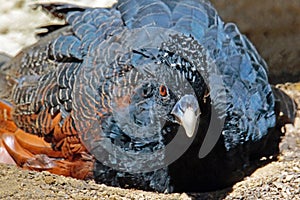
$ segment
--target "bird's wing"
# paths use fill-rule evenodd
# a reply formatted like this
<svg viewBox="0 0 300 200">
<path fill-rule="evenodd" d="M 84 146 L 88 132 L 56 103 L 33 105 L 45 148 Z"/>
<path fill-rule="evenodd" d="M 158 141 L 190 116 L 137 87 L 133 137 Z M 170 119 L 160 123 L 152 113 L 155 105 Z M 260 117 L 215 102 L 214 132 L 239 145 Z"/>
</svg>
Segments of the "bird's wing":
<svg viewBox="0 0 300 200">
<path fill-rule="evenodd" d="M 44 137 L 46 141 L 51 142 L 55 150 L 62 150 L 65 157 L 73 158 L 72 155 L 85 150 L 84 146 L 81 144 L 72 114 L 74 111 L 73 103 L 78 98 L 73 96 L 74 84 L 85 57 L 89 52 L 89 47 L 94 43 L 100 42 L 114 33 L 123 24 L 114 19 L 120 18 L 118 12 L 107 9 L 88 9 L 78 8 L 74 6 L 57 4 L 46 7 L 54 16 L 58 15 L 66 19 L 66 25 L 45 35 L 36 43 L 20 52 L 15 58 L 1 66 L 1 77 L 4 76 L 5 84 L 1 86 L 1 98 L 11 102 L 14 106 L 13 115 L 14 120 L 19 127 L 28 132 Z"/>
</svg>

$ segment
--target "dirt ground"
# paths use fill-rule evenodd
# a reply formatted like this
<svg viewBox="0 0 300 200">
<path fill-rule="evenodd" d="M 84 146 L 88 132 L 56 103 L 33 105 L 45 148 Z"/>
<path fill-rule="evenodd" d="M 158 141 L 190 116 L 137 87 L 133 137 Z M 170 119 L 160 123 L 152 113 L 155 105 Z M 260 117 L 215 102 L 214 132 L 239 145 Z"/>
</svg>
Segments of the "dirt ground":
<svg viewBox="0 0 300 200">
<path fill-rule="evenodd" d="M 237 183 L 231 188 L 209 193 L 193 194 L 161 194 L 136 190 L 128 190 L 96 184 L 92 181 L 88 182 L 54 175 L 46 172 L 39 173 L 30 171 L 21 170 L 13 166 L 0 164 L 0 199 L 126 199 L 300 199 L 300 108 L 299 106 L 295 125 L 286 125 L 286 133 L 280 145 L 281 153 L 278 160 L 256 170 L 252 175 Z M 270 66 L 271 82 L 285 82 L 277 86 L 283 89 L 294 98 L 300 107 L 300 83 L 286 83 L 292 81 L 300 81 L 300 0 L 267 0 L 263 1 L 257 0 L 213 0 L 224 20 L 237 22 L 243 33 L 250 37 Z M 22 47 L 32 44 L 35 40 L 34 36 L 35 28 L 50 23 L 50 19 L 38 10 L 32 11 L 27 3 L 35 1 L 19 0 L 0 0 L 0 50 L 14 56 Z M 76 2 L 92 5 L 111 5 L 111 0 L 84 0 Z"/>
</svg>

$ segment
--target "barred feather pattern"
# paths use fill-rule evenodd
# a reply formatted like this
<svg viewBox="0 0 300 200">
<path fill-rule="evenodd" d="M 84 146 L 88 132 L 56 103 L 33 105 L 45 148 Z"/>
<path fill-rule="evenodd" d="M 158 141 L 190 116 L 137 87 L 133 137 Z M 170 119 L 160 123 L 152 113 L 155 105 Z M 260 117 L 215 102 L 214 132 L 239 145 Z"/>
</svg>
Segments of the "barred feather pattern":
<svg viewBox="0 0 300 200">
<path fill-rule="evenodd" d="M 126 58 L 128 49 L 132 50 L 148 46 L 154 47 L 153 41 L 157 40 L 152 34 L 162 38 L 164 42 L 168 41 L 167 37 L 178 32 L 186 36 L 190 36 L 194 39 L 205 49 L 207 56 L 216 63 L 217 69 L 222 76 L 227 93 L 220 93 L 219 89 L 211 90 L 211 98 L 215 105 L 221 105 L 225 112 L 224 116 L 228 122 L 224 128 L 225 145 L 227 149 L 233 148 L 239 143 L 258 140 L 267 134 L 267 128 L 275 126 L 274 99 L 267 77 L 267 68 L 265 63 L 253 46 L 239 31 L 234 24 L 224 24 L 215 10 L 208 1 L 178 0 L 173 1 L 161 0 L 150 1 L 120 0 L 116 6 L 110 9 L 103 9 L 77 8 L 70 6 L 57 7 L 52 12 L 56 15 L 61 12 L 61 17 L 65 18 L 67 25 L 64 27 L 45 36 L 36 44 L 27 49 L 8 64 L 2 67 L 4 73 L 10 74 L 10 79 L 15 83 L 12 98 L 15 106 L 14 115 L 17 125 L 27 131 L 44 137 L 53 143 L 58 144 L 67 135 L 76 136 L 78 141 L 80 137 L 90 137 L 83 140 L 90 141 L 98 136 L 93 134 L 86 134 L 86 130 L 93 127 L 93 123 L 110 111 L 111 94 L 107 93 L 110 89 L 118 93 L 126 93 L 131 88 L 125 87 L 121 89 L 106 87 L 107 76 L 114 76 L 119 73 L 116 77 L 121 77 L 124 70 L 131 70 L 131 63 L 121 63 L 132 58 Z M 219 94 L 226 95 L 227 102 L 218 102 Z M 137 40 L 130 39 L 131 35 L 136 35 Z M 125 78 L 111 81 L 125 81 Z M 163 33 L 161 29 L 169 30 Z M 253 112 L 258 109 L 263 112 Z M 79 131 L 82 136 L 77 136 Z M 214 85 L 213 79 L 210 85 Z M 96 98 L 97 94 L 103 94 Z M 129 46 L 134 44 L 134 48 Z"/>
<path fill-rule="evenodd" d="M 14 109 L 12 115 L 17 126 L 28 132 L 42 137 L 53 145 L 54 150 L 62 151 L 64 157 L 71 160 L 79 154 L 90 153 L 95 159 L 95 180 L 117 186 L 129 186 L 159 191 L 188 190 L 210 190 L 230 185 L 240 179 L 252 156 L 264 155 L 264 149 L 274 153 L 273 147 L 278 148 L 278 134 L 270 133 L 289 120 L 284 117 L 276 118 L 283 107 L 287 116 L 294 117 L 294 105 L 292 100 L 278 90 L 272 90 L 267 77 L 267 65 L 247 38 L 240 33 L 235 24 L 223 22 L 208 0 L 120 0 L 113 8 L 85 8 L 72 5 L 56 4 L 42 5 L 43 9 L 66 21 L 65 25 L 47 25 L 48 33 L 40 34 L 41 38 L 37 43 L 25 49 L 12 60 L 1 65 L 0 80 L 0 98 L 11 102 Z M 179 159 L 167 167 L 147 173 L 132 174 L 106 166 L 101 159 L 118 163 L 127 169 L 163 162 L 166 154 L 153 151 L 165 145 L 163 136 L 175 135 L 179 126 L 172 117 L 167 118 L 165 113 L 170 111 L 175 102 L 187 94 L 194 94 L 205 117 L 200 116 L 198 129 L 192 145 Z M 135 121 L 130 118 L 129 111 L 135 111 L 142 107 L 132 106 L 135 110 L 127 109 L 138 87 L 145 82 L 154 83 L 156 87 L 163 83 L 173 95 L 160 111 L 155 98 L 145 99 L 155 115 L 151 115 L 153 120 L 145 126 L 131 126 Z M 196 155 L 210 122 L 206 115 L 205 108 L 210 111 L 210 103 L 218 109 L 218 120 L 225 122 L 218 141 L 209 155 L 201 160 Z M 111 144 L 114 138 L 117 144 L 112 160 L 103 149 Z M 136 155 L 137 152 L 150 152 L 150 156 Z M 207 104 L 203 103 L 208 88 L 209 92 Z M 267 138 L 275 139 L 270 144 L 266 143 Z M 146 112 L 139 122 L 148 117 Z M 121 156 L 124 151 L 130 156 Z M 166 126 L 159 121 L 167 121 Z M 281 118 L 281 125 L 277 120 Z M 136 136 L 142 133 L 142 137 Z"/>
</svg>

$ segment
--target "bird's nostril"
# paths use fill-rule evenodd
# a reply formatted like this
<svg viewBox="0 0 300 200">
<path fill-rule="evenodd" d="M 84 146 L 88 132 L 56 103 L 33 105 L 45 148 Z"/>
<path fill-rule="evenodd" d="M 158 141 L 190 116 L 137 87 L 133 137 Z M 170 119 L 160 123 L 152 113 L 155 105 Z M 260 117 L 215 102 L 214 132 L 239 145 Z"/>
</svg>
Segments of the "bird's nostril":
<svg viewBox="0 0 300 200">
<path fill-rule="evenodd" d="M 150 91 L 146 88 L 144 89 L 143 90 L 143 96 L 147 96 L 149 92 Z"/>
<path fill-rule="evenodd" d="M 143 97 L 147 97 L 151 96 L 152 92 L 152 89 L 150 85 L 147 85 L 147 86 L 143 88 Z"/>
</svg>

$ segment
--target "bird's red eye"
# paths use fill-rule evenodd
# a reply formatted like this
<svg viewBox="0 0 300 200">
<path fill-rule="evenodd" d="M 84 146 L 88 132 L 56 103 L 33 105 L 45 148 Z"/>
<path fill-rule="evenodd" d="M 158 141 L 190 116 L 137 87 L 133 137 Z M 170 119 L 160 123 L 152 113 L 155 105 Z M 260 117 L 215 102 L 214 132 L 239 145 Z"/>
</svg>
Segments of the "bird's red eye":
<svg viewBox="0 0 300 200">
<path fill-rule="evenodd" d="M 162 85 L 161 85 L 159 89 L 160 94 L 162 97 L 166 97 L 167 95 L 167 90 L 166 86 Z"/>
</svg>

